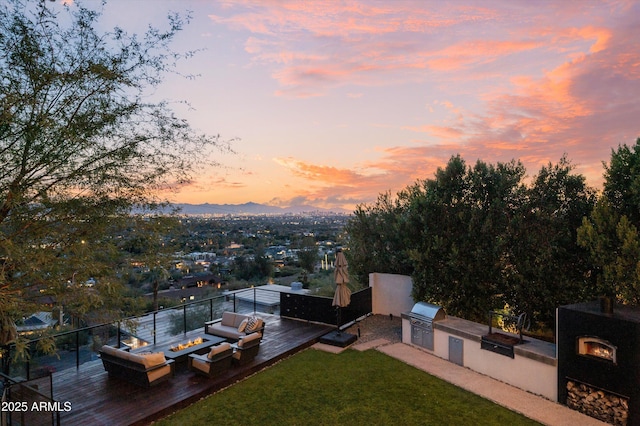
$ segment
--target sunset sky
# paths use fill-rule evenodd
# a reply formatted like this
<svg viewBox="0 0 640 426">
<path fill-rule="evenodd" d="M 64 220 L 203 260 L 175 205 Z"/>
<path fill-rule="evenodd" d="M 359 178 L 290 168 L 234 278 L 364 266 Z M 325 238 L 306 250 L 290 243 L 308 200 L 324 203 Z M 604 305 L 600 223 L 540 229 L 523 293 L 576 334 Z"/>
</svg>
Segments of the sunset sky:
<svg viewBox="0 0 640 426">
<path fill-rule="evenodd" d="M 238 154 L 217 157 L 224 167 L 201 169 L 196 181 L 169 198 L 176 202 L 236 204 L 250 201 L 281 206 L 304 204 L 352 209 L 359 203 L 372 203 L 382 192 L 396 192 L 419 179 L 429 178 L 454 155 L 459 154 L 471 165 L 479 159 L 491 163 L 521 159 L 531 177 L 545 164 L 558 162 L 564 153 L 594 187 L 602 183 L 603 164 L 619 144 L 633 145 L 640 134 L 640 1 L 539 0 L 469 1 L 456 0 L 318 1 L 256 0 L 108 0 L 104 17 L 106 25 L 118 24 L 131 31 L 144 32 L 148 23 L 161 24 L 168 11 L 192 11 L 193 20 L 173 45 L 177 49 L 205 49 L 179 67 L 183 72 L 200 75 L 195 81 L 169 77 L 157 96 L 190 102 L 192 110 L 176 104 L 176 111 L 201 131 L 237 141 L 233 145 Z"/>
</svg>

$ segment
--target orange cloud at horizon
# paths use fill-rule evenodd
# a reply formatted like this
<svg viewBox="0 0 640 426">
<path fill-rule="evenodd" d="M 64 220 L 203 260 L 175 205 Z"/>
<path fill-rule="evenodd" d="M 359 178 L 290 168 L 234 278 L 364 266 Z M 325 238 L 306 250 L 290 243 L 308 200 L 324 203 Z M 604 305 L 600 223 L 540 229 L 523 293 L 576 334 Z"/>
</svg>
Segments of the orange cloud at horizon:
<svg viewBox="0 0 640 426">
<path fill-rule="evenodd" d="M 357 174 L 350 170 L 342 170 L 335 167 L 306 163 L 300 160 L 296 160 L 291 158 L 275 158 L 274 161 L 290 170 L 294 174 L 317 183 L 317 182 L 335 184 L 347 185 L 355 180 Z"/>
</svg>

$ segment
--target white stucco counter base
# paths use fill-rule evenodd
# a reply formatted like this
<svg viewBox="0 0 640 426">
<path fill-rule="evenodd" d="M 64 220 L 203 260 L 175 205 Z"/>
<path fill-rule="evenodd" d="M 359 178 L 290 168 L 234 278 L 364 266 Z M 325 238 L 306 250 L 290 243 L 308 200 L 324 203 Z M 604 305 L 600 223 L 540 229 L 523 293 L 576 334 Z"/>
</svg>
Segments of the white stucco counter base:
<svg viewBox="0 0 640 426">
<path fill-rule="evenodd" d="M 526 337 L 523 343 L 514 346 L 514 358 L 481 348 L 482 336 L 488 334 L 488 325 L 481 324 L 454 317 L 448 315 L 446 319 L 433 322 L 433 350 L 423 349 L 437 356 L 521 389 L 546 398 L 552 401 L 557 401 L 557 368 L 556 345 L 552 343 Z M 402 317 L 403 327 L 403 343 L 412 344 L 410 318 L 404 313 Z"/>
</svg>

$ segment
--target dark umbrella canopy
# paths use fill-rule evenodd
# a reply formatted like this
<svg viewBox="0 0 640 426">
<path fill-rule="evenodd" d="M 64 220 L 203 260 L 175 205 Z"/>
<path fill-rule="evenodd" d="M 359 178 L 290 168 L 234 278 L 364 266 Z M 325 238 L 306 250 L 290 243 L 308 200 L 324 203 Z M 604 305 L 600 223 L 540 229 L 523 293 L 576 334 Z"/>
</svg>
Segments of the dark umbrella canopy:
<svg viewBox="0 0 640 426">
<path fill-rule="evenodd" d="M 334 275 L 334 280 L 336 284 L 336 290 L 334 296 L 332 306 L 345 307 L 350 304 L 351 292 L 346 284 L 349 282 L 348 271 L 348 266 L 346 258 L 342 251 L 337 251 L 336 257 Z"/>
</svg>

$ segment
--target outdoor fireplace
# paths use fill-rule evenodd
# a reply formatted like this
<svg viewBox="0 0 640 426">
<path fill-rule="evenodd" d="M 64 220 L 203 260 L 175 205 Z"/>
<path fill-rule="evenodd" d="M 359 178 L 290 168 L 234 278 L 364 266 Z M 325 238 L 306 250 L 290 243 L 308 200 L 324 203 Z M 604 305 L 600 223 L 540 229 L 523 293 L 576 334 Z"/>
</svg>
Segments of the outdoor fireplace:
<svg viewBox="0 0 640 426">
<path fill-rule="evenodd" d="M 599 301 L 563 306 L 557 309 L 557 323 L 558 399 L 560 403 L 611 424 L 624 425 L 640 425 L 640 309 L 621 305 L 611 305 L 611 309 L 604 309 Z"/>
<path fill-rule="evenodd" d="M 578 337 L 578 354 L 586 356 L 590 356 L 616 364 L 616 347 L 607 341 L 596 337 L 586 336 Z"/>
</svg>

